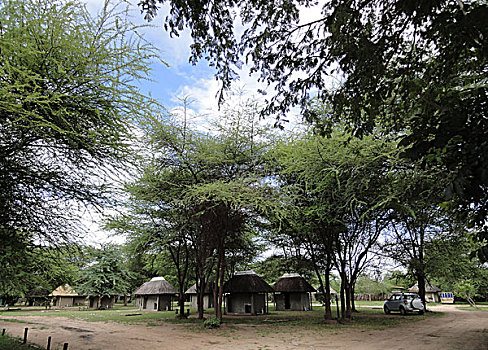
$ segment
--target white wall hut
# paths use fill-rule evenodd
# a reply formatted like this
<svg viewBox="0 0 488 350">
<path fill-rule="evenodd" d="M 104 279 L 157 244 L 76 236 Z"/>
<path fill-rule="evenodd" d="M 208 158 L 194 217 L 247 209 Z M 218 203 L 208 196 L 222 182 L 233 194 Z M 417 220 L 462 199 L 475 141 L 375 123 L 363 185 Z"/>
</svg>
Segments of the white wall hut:
<svg viewBox="0 0 488 350">
<path fill-rule="evenodd" d="M 267 293 L 273 293 L 274 289 L 253 271 L 243 271 L 241 272 L 236 272 L 232 278 L 224 284 L 225 302 L 225 310 L 227 313 L 240 314 L 248 314 L 255 315 L 265 313 L 268 311 L 267 299 Z"/>
<path fill-rule="evenodd" d="M 67 307 L 85 305 L 86 296 L 82 296 L 77 293 L 72 287 L 67 284 L 58 287 L 49 295 L 54 298 L 53 305 L 60 307 Z"/>
<path fill-rule="evenodd" d="M 173 299 L 178 292 L 173 286 L 162 277 L 154 277 L 149 282 L 145 282 L 141 287 L 134 292 L 135 298 L 135 306 L 139 307 L 139 309 L 158 311 L 171 310 L 172 308 L 171 304 Z"/>
<path fill-rule="evenodd" d="M 203 308 L 205 309 L 212 308 L 214 307 L 214 303 L 212 283 L 210 282 L 206 284 L 203 300 Z M 197 295 L 196 283 L 184 293 L 190 297 L 191 307 L 196 309 L 198 306 L 198 293 Z"/>
<path fill-rule="evenodd" d="M 291 274 L 284 274 L 276 283 L 273 287 L 275 291 L 275 302 L 277 311 L 308 311 L 312 309 L 311 298 L 310 292 L 311 293 L 316 291 L 303 277 L 298 274 L 295 273 Z"/>
<path fill-rule="evenodd" d="M 440 295 L 441 289 L 427 282 L 425 284 L 425 297 L 427 302 L 433 302 L 437 303 L 440 302 Z M 419 291 L 418 287 L 418 283 L 417 283 L 411 287 L 408 291 L 414 293 L 418 293 Z"/>
</svg>

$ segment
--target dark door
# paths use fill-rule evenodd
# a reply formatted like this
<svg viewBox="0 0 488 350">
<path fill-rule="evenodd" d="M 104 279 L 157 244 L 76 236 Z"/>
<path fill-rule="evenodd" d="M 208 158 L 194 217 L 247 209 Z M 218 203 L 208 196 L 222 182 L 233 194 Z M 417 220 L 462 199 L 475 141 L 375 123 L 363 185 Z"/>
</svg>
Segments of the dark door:
<svg viewBox="0 0 488 350">
<path fill-rule="evenodd" d="M 289 293 L 285 293 L 284 296 L 285 309 L 290 309 L 291 305 L 290 304 L 290 295 Z"/>
</svg>

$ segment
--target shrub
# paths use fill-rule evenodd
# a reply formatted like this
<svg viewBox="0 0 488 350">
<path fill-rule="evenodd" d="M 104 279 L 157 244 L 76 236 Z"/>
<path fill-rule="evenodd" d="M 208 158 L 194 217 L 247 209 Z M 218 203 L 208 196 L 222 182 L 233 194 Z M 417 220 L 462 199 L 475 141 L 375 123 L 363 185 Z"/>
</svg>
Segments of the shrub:
<svg viewBox="0 0 488 350">
<path fill-rule="evenodd" d="M 203 324 L 205 328 L 213 329 L 214 328 L 219 328 L 221 324 L 221 320 L 214 316 L 213 316 L 206 319 Z"/>
</svg>

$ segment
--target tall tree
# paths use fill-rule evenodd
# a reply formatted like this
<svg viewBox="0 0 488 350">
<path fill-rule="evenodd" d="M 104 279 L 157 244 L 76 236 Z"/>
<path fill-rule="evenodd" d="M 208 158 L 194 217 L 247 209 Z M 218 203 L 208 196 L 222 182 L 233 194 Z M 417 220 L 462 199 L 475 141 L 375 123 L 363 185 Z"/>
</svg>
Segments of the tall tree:
<svg viewBox="0 0 488 350">
<path fill-rule="evenodd" d="M 369 137 L 348 142 L 348 138 L 334 133 L 330 138 L 308 135 L 283 147 L 276 152 L 281 169 L 279 178 L 286 194 L 284 202 L 289 203 L 297 213 L 291 223 L 291 233 L 307 250 L 312 262 L 325 269 L 323 276 L 325 283 L 322 287 L 328 304 L 329 275 L 334 263 L 341 276 L 341 297 L 343 317 L 350 317 L 353 304 L 352 299 L 355 281 L 368 262 L 369 253 L 384 226 L 382 221 L 388 210 L 388 204 L 391 199 L 390 176 L 398 155 L 393 143 Z M 316 276 L 321 280 L 323 271 Z M 330 318 L 330 310 L 325 310 Z"/>
<path fill-rule="evenodd" d="M 80 213 L 89 206 L 101 207 L 108 202 L 109 180 L 125 160 L 128 153 L 130 120 L 144 114 L 152 103 L 138 91 L 135 80 L 146 78 L 152 60 L 156 58 L 156 51 L 139 38 L 122 10 L 107 3 L 97 18 L 92 18 L 83 5 L 77 2 L 52 0 L 28 1 L 9 0 L 0 3 L 0 123 L 0 239 L 3 243 L 0 248 L 0 256 L 7 257 L 20 247 L 16 242 L 57 245 L 75 239 L 83 231 L 79 221 Z M 1 269 L 0 280 L 9 279 L 8 269 Z M 16 264 L 14 258 L 7 263 Z"/>
<path fill-rule="evenodd" d="M 392 187 L 395 199 L 391 204 L 392 212 L 389 230 L 385 231 L 383 250 L 410 271 L 418 283 L 420 297 L 425 303 L 426 263 L 425 257 L 427 243 L 443 232 L 453 220 L 438 204 L 442 193 L 442 189 L 447 179 L 440 173 L 438 168 L 432 168 L 428 170 L 422 170 L 413 164 L 404 162 L 402 167 L 398 167 L 395 173 L 395 185 Z"/>
<path fill-rule="evenodd" d="M 195 274 L 199 296 L 199 317 L 203 317 L 203 293 L 212 273 L 216 302 L 216 316 L 222 318 L 223 285 L 226 271 L 235 264 L 236 252 L 243 250 L 249 252 L 254 223 L 257 217 L 266 210 L 267 196 L 262 182 L 264 169 L 262 155 L 266 150 L 265 133 L 256 126 L 252 115 L 236 110 L 234 114 L 228 111 L 229 120 L 219 125 L 214 135 L 204 134 L 189 128 L 186 123 L 182 125 L 171 118 L 164 119 L 148 119 L 142 127 L 146 134 L 149 148 L 154 156 L 146 160 L 142 170 L 142 176 L 127 188 L 131 196 L 132 215 L 144 224 L 138 234 L 146 234 L 171 251 L 171 242 L 180 242 L 194 262 Z"/>
</svg>

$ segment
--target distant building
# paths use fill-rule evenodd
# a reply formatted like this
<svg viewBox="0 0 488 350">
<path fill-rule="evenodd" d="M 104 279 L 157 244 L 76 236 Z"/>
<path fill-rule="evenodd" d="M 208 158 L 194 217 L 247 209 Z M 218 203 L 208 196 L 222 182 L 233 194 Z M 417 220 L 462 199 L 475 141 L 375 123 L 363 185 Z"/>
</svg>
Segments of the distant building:
<svg viewBox="0 0 488 350">
<path fill-rule="evenodd" d="M 434 302 L 436 303 L 440 302 L 440 295 L 441 289 L 435 286 L 436 285 L 432 285 L 426 281 L 425 286 L 425 298 L 427 302 Z M 409 287 L 409 292 L 415 293 L 419 293 L 418 284 L 417 282 L 415 285 L 410 288 Z"/>
<path fill-rule="evenodd" d="M 67 307 L 85 305 L 86 296 L 79 295 L 72 287 L 67 284 L 57 287 L 50 295 L 53 299 L 53 306 L 63 307 Z"/>
<path fill-rule="evenodd" d="M 211 281 L 206 285 L 203 297 L 203 309 L 213 308 L 214 306 L 213 290 Z M 191 307 L 193 308 L 197 308 L 198 306 L 198 296 L 196 287 L 196 283 L 184 293 L 190 297 Z"/>
<path fill-rule="evenodd" d="M 99 296 L 90 296 L 89 299 L 89 307 L 95 309 L 105 309 L 112 308 L 114 303 L 115 297 L 113 296 L 104 296 L 100 298 Z"/>
<path fill-rule="evenodd" d="M 312 309 L 311 298 L 311 293 L 316 292 L 316 291 L 301 275 L 294 273 L 296 274 L 284 274 L 276 283 L 273 287 L 276 293 L 275 295 L 276 311 L 282 311 L 286 310 L 295 311 L 307 311 Z"/>
<path fill-rule="evenodd" d="M 253 271 L 243 271 L 241 272 L 236 272 L 232 278 L 224 284 L 225 301 L 225 310 L 227 313 L 242 314 L 248 314 L 255 315 L 265 313 L 268 311 L 267 299 L 267 293 L 274 293 L 274 289 Z"/>
<path fill-rule="evenodd" d="M 173 286 L 162 277 L 153 277 L 150 281 L 145 283 L 138 289 L 134 292 L 135 298 L 135 305 L 141 309 L 146 310 L 163 311 L 172 309 L 172 303 L 173 299 L 178 292 Z"/>
</svg>

